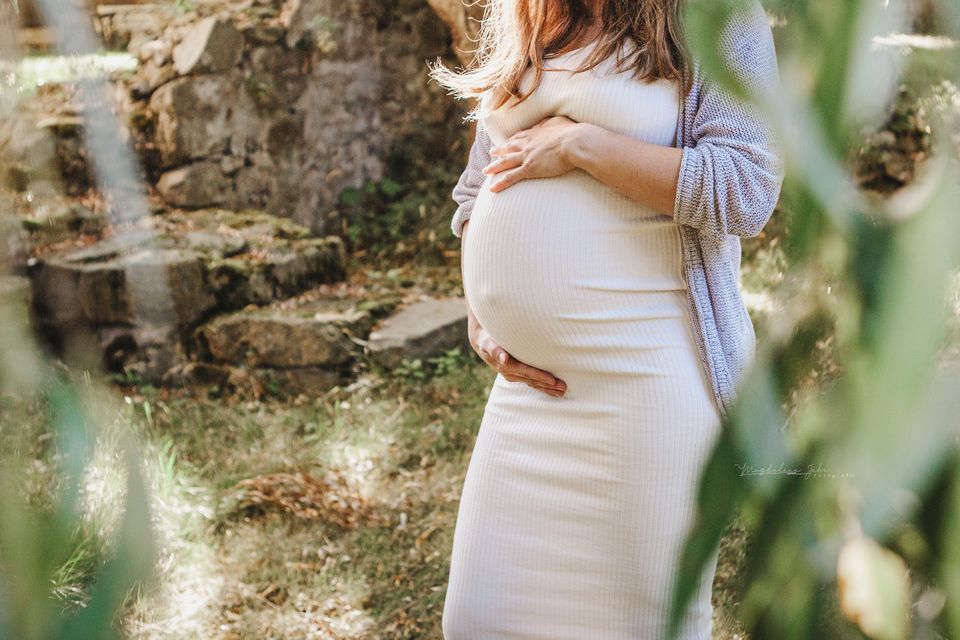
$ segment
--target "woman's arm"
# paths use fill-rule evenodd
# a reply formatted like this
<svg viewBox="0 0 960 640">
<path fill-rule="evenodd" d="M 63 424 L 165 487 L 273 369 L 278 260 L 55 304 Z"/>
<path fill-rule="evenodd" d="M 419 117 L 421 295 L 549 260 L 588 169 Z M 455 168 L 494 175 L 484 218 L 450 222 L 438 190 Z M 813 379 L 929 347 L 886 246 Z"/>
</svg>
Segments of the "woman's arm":
<svg viewBox="0 0 960 640">
<path fill-rule="evenodd" d="M 728 233 L 748 238 L 757 235 L 771 216 L 779 198 L 784 172 L 784 165 L 769 126 L 757 106 L 739 99 L 707 78 L 704 82 L 687 144 L 694 145 L 684 147 L 676 198 L 674 218 L 680 223 L 695 227 L 722 243 Z M 736 13 L 720 34 L 717 49 L 732 75 L 753 95 L 772 95 L 779 90 L 779 74 L 772 32 L 767 15 L 759 2 L 754 1 Z"/>
<path fill-rule="evenodd" d="M 673 147 L 667 147 L 649 143 L 611 131 L 591 123 L 578 123 L 572 126 L 569 141 L 564 150 L 570 164 L 586 171 L 598 180 L 612 187 L 622 194 L 672 218 L 683 150 Z"/>
</svg>

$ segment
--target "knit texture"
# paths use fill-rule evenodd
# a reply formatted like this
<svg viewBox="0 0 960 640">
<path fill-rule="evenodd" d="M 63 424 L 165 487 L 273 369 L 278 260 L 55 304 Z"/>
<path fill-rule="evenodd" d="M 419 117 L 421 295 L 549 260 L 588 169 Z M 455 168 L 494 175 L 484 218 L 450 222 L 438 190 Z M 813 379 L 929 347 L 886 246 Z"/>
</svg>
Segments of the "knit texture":
<svg viewBox="0 0 960 640">
<path fill-rule="evenodd" d="M 698 59 L 692 59 L 692 89 L 682 103 L 675 144 L 683 151 L 673 217 L 680 224 L 687 303 L 694 323 L 698 355 L 709 376 L 722 415 L 727 416 L 755 353 L 756 335 L 739 290 L 740 238 L 756 236 L 769 220 L 780 195 L 784 165 L 767 123 L 753 105 L 741 101 L 706 76 Z M 717 48 L 733 75 L 748 89 L 757 92 L 776 92 L 780 82 L 771 27 L 761 4 L 755 0 L 723 27 Z M 463 223 L 469 219 L 476 198 L 487 176 L 481 171 L 489 162 L 492 143 L 489 133 L 478 123 L 476 136 L 469 153 L 468 162 L 451 194 L 457 206 L 450 225 L 455 236 L 461 237 Z"/>
</svg>

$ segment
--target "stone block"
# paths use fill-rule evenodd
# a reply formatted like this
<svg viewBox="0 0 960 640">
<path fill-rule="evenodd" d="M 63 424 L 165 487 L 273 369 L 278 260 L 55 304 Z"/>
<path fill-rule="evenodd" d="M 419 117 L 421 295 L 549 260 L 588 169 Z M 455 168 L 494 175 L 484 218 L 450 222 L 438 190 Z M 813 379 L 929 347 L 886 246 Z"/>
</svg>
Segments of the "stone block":
<svg viewBox="0 0 960 640">
<path fill-rule="evenodd" d="M 336 368 L 353 359 L 359 347 L 350 339 L 353 331 L 359 331 L 369 320 L 369 314 L 361 311 L 305 315 L 300 311 L 287 312 L 270 308 L 262 310 L 244 311 L 217 318 L 199 330 L 199 336 L 212 358 L 219 361 L 259 368 L 263 367 L 284 369 L 308 367 Z"/>
<path fill-rule="evenodd" d="M 198 158 L 219 157 L 226 153 L 243 156 L 260 146 L 260 140 L 267 128 L 256 115 L 256 108 L 246 94 L 243 74 L 239 70 L 217 75 L 182 77 L 166 83 L 155 90 L 150 97 L 150 109 L 156 114 L 156 132 L 155 141 L 163 167 L 172 167 Z"/>
<path fill-rule="evenodd" d="M 122 256 L 107 258 L 101 261 L 83 261 L 88 254 L 78 253 L 44 261 L 34 276 L 35 297 L 46 322 L 55 326 L 80 323 L 92 325 L 150 323 L 160 325 L 187 325 L 197 320 L 216 303 L 206 284 L 204 263 L 198 253 L 186 250 L 146 247 Z"/>
<path fill-rule="evenodd" d="M 166 203 L 179 207 L 197 208 L 221 205 L 225 203 L 232 197 L 233 185 L 232 180 L 224 175 L 218 163 L 203 161 L 183 166 L 164 173 L 157 182 L 157 189 Z"/>
<path fill-rule="evenodd" d="M 429 299 L 415 303 L 388 318 L 370 334 L 367 344 L 367 350 L 373 359 L 388 369 L 395 368 L 405 359 L 427 358 L 437 356 L 458 345 L 469 347 L 467 335 L 467 313 L 465 300 L 461 297 L 438 299 Z"/>
<path fill-rule="evenodd" d="M 234 67 L 239 63 L 243 52 L 244 37 L 229 21 L 213 17 L 203 19 L 191 28 L 173 51 L 173 64 L 177 74 L 184 75 L 202 73 L 215 73 L 225 71 Z"/>
</svg>

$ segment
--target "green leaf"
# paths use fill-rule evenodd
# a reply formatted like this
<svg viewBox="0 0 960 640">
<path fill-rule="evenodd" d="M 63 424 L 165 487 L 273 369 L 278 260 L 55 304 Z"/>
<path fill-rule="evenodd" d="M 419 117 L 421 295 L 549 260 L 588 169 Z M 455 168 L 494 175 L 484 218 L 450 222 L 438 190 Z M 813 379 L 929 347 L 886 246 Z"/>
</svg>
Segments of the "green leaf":
<svg viewBox="0 0 960 640">
<path fill-rule="evenodd" d="M 758 345 L 754 360 L 742 384 L 735 404 L 731 411 L 725 428 L 729 429 L 741 458 L 735 462 L 736 470 L 743 478 L 750 491 L 770 497 L 784 477 L 780 474 L 767 472 L 785 465 L 789 467 L 791 457 L 787 449 L 783 430 L 786 420 L 781 405 L 778 377 L 773 368 L 773 362 L 776 346 L 772 342 L 766 341 Z"/>
<path fill-rule="evenodd" d="M 131 441 L 122 443 L 127 478 L 124 510 L 115 554 L 100 571 L 87 606 L 65 624 L 57 640 L 100 640 L 119 637 L 114 625 L 115 615 L 129 592 L 136 587 L 145 585 L 153 575 L 155 545 L 150 513 L 148 492 L 141 472 L 136 450 Z"/>
<path fill-rule="evenodd" d="M 395 181 L 388 178 L 386 178 L 380 181 L 380 187 L 383 194 L 390 198 L 395 197 L 403 191 L 403 185 Z"/>
<path fill-rule="evenodd" d="M 945 621 L 951 632 L 950 637 L 960 637 L 960 473 L 954 473 L 952 486 L 949 496 L 948 508 L 943 532 L 944 546 L 940 567 L 940 571 L 943 587 L 946 593 Z"/>
<path fill-rule="evenodd" d="M 340 192 L 339 199 L 342 204 L 349 205 L 359 205 L 362 201 L 362 195 L 359 189 L 352 187 L 346 187 Z"/>
</svg>

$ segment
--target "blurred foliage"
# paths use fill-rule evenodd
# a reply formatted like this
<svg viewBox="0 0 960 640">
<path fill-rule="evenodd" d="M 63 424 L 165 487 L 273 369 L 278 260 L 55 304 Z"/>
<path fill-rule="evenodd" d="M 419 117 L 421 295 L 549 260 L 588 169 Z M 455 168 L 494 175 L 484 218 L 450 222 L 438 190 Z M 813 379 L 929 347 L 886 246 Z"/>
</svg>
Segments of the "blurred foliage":
<svg viewBox="0 0 960 640">
<path fill-rule="evenodd" d="M 468 367 L 470 363 L 474 361 L 473 354 L 465 354 L 461 348 L 457 346 L 437 356 L 425 358 L 405 359 L 389 373 L 393 376 L 410 382 L 427 380 L 433 377 L 441 377 L 451 375 Z"/>
<path fill-rule="evenodd" d="M 11 362 L 10 356 L 31 356 L 29 349 L 4 350 L 0 436 L 0 583 L 0 637 L 21 640 L 98 640 L 119 637 L 116 616 L 124 602 L 152 579 L 154 566 L 154 538 L 146 483 L 141 471 L 138 449 L 130 435 L 104 424 L 106 403 L 95 395 L 90 381 L 73 380 L 54 370 L 28 362 Z M 19 333 L 14 302 L 4 300 L 4 334 Z"/>
<path fill-rule="evenodd" d="M 784 228 L 784 282 L 777 288 L 779 310 L 761 333 L 754 362 L 700 481 L 697 526 L 686 542 L 671 607 L 673 638 L 700 571 L 732 517 L 741 513 L 752 541 L 744 569 L 739 617 L 751 638 L 785 640 L 805 638 L 960 638 L 960 455 L 960 363 L 941 363 L 949 339 L 947 294 L 960 260 L 960 174 L 957 161 L 957 87 L 960 52 L 956 47 L 900 49 L 876 47 L 875 37 L 909 30 L 910 7 L 901 2 L 772 0 L 764 4 L 781 22 L 777 36 L 782 88 L 774 95 L 756 93 L 726 66 L 714 47 L 731 15 L 746 2 L 692 2 L 685 17 L 691 44 L 705 66 L 727 89 L 757 105 L 771 122 L 788 164 L 780 214 Z M 932 151 L 909 184 L 880 197 L 857 189 L 850 160 L 865 131 L 896 112 L 896 92 L 901 83 L 925 105 L 932 139 L 917 142 L 916 151 Z M 799 398 L 793 392 L 816 365 L 817 345 L 829 338 L 838 373 Z M 940 30 L 955 37 L 960 18 L 954 2 L 941 2 L 933 13 L 941 18 Z"/>
<path fill-rule="evenodd" d="M 155 565 L 154 528 L 151 515 L 151 502 L 134 434 L 116 419 L 116 404 L 101 395 L 89 376 L 70 375 L 49 362 L 36 346 L 29 321 L 30 287 L 23 278 L 9 276 L 8 254 L 3 253 L 0 277 L 0 546 L 0 639 L 33 640 L 102 640 L 119 637 L 118 614 L 124 603 L 152 581 Z M 136 161 L 122 140 L 114 113 L 108 112 L 101 72 L 127 67 L 130 56 L 97 56 L 97 42 L 84 7 L 40 2 L 64 57 L 18 60 L 13 19 L 9 5 L 0 5 L 0 71 L 5 79 L 0 91 L 0 117 L 8 117 L 18 100 L 47 79 L 73 78 L 83 99 L 89 151 L 97 164 L 98 186 L 116 199 L 125 219 L 139 218 L 148 210 L 136 177 Z M 4 245 L 13 248 L 14 226 L 7 215 L 0 222 Z M 22 455 L 29 448 L 33 455 Z"/>
<path fill-rule="evenodd" d="M 468 142 L 458 137 L 451 145 L 446 127 L 424 126 L 392 145 L 386 157 L 383 177 L 376 181 L 368 180 L 360 187 L 346 187 L 338 196 L 338 208 L 348 251 L 358 251 L 389 264 L 404 264 L 412 260 L 425 265 L 450 264 L 459 248 L 459 240 L 450 233 L 451 200 L 449 195 L 462 169 L 462 158 L 455 150 Z"/>
</svg>

